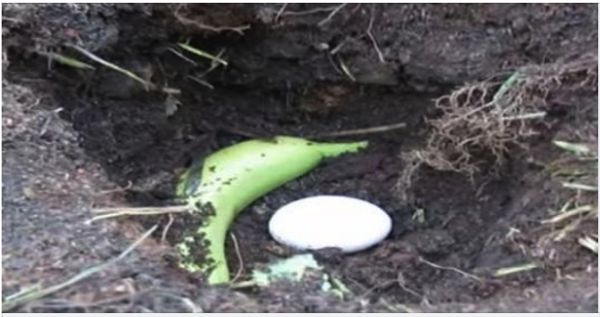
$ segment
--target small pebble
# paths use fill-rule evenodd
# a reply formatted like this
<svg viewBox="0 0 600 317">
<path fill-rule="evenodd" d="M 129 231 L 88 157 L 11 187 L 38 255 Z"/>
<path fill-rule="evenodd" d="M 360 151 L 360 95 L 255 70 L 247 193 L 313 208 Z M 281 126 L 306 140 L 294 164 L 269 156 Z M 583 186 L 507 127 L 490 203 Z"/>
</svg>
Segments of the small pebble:
<svg viewBox="0 0 600 317">
<path fill-rule="evenodd" d="M 387 213 L 375 205 L 366 201 L 350 197 L 325 195 L 309 197 L 292 202 L 276 210 L 269 223 L 269 232 L 276 241 L 284 245 L 301 250 L 316 250 L 324 248 L 339 248 L 346 253 L 357 252 L 368 248 L 382 241 L 390 233 L 392 226 L 392 221 Z"/>
</svg>

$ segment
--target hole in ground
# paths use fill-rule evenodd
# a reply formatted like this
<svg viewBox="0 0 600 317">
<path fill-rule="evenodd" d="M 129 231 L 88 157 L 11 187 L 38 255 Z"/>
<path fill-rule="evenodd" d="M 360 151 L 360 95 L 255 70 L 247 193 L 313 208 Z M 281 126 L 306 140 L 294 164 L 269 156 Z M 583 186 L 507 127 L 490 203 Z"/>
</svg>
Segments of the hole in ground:
<svg viewBox="0 0 600 317">
<path fill-rule="evenodd" d="M 405 122 L 405 129 L 365 136 L 372 144 L 368 151 L 328 162 L 304 177 L 288 184 L 259 200 L 241 214 L 232 229 L 240 241 L 246 274 L 256 265 L 283 256 L 268 235 L 266 225 L 270 215 L 277 208 L 293 200 L 315 194 L 341 194 L 366 199 L 388 211 L 394 220 L 394 230 L 385 242 L 365 252 L 344 256 L 319 254 L 320 260 L 356 294 L 375 299 L 379 297 L 402 303 L 473 302 L 493 295 L 501 285 L 490 282 L 482 283 L 456 270 L 486 274 L 485 269 L 512 265 L 522 261 L 518 251 L 502 249 L 498 241 L 514 214 L 521 197 L 514 197 L 519 190 L 512 178 L 522 170 L 508 170 L 499 178 L 478 180 L 475 185 L 460 175 L 424 169 L 413 184 L 414 200 L 408 203 L 396 189 L 399 175 L 403 168 L 402 153 L 422 146 L 429 132 L 423 119 L 433 114 L 431 100 L 442 94 L 443 88 L 432 83 L 420 85 L 419 93 L 400 84 L 389 87 L 352 83 L 345 77 L 324 79 L 300 69 L 331 68 L 329 59 L 317 57 L 306 65 L 293 56 L 265 57 L 258 47 L 272 46 L 276 51 L 287 47 L 288 42 L 260 43 L 265 35 L 259 29 L 247 33 L 242 40 L 219 36 L 190 42 L 208 51 L 217 52 L 224 46 L 232 52 L 229 68 L 212 71 L 206 78 L 213 88 L 188 80 L 188 76 L 209 68 L 210 62 L 196 59 L 197 68 L 161 47 L 163 40 L 147 43 L 126 37 L 133 35 L 123 32 L 120 44 L 129 50 L 101 54 L 107 59 L 134 71 L 157 83 L 166 83 L 183 91 L 176 97 L 181 104 L 172 116 L 166 113 L 167 96 L 145 91 L 140 85 L 110 70 L 100 69 L 88 76 L 60 65 L 43 75 L 60 83 L 55 94 L 65 109 L 61 114 L 80 133 L 81 145 L 91 157 L 100 162 L 112 180 L 124 186 L 131 182 L 127 200 L 133 205 L 159 205 L 168 203 L 172 197 L 173 183 L 178 173 L 193 161 L 217 149 L 251 137 L 262 137 L 283 134 L 311 137 L 337 131 Z M 11 69 L 46 70 L 46 59 L 38 58 L 14 62 Z M 169 239 L 173 244 L 186 224 L 180 218 L 170 231 Z M 537 279 L 538 270 L 518 276 L 524 286 Z M 228 244 L 229 260 L 232 272 L 236 272 L 237 260 L 232 247 Z M 281 54 L 301 54 L 292 50 Z M 551 135 L 540 137 L 547 143 Z M 424 95 L 423 91 L 438 91 Z M 363 139 L 358 136 L 343 139 Z"/>
<path fill-rule="evenodd" d="M 172 116 L 165 115 L 165 96 L 141 91 L 132 81 L 127 92 L 120 91 L 125 86 L 120 74 L 107 74 L 95 77 L 78 89 L 60 92 L 66 109 L 63 115 L 80 133 L 82 147 L 103 166 L 113 181 L 124 186 L 132 182 L 127 194 L 130 204 L 144 206 L 169 204 L 177 175 L 192 162 L 215 150 L 251 137 L 264 137 L 280 134 L 312 137 L 342 130 L 406 123 L 407 128 L 363 136 L 346 137 L 342 139 L 368 139 L 371 145 L 367 151 L 330 161 L 302 178 L 291 182 L 254 203 L 238 217 L 232 230 L 239 239 L 246 275 L 258 264 L 263 264 L 283 256 L 267 232 L 268 219 L 277 208 L 296 199 L 319 194 L 336 194 L 361 198 L 379 205 L 391 215 L 394 221 L 393 233 L 383 243 L 367 251 L 345 256 L 321 256 L 321 261 L 357 294 L 374 298 L 380 296 L 404 303 L 417 303 L 426 300 L 434 302 L 472 301 L 490 293 L 481 290 L 490 287 L 450 270 L 441 270 L 417 259 L 421 257 L 438 265 L 470 270 L 478 264 L 479 254 L 510 199 L 508 184 L 501 180 L 492 181 L 479 190 L 465 178 L 456 174 L 428 171 L 414 184 L 416 203 L 408 204 L 395 189 L 403 164 L 399 154 L 422 145 L 427 134 L 423 119 L 432 109 L 434 95 L 376 86 L 331 82 L 315 82 L 299 87 L 291 86 L 281 90 L 268 85 L 256 87 L 222 86 L 210 90 L 176 77 L 170 85 L 182 88 L 182 95 L 177 97 L 181 104 Z M 167 237 L 172 244 L 176 243 L 187 224 L 180 218 L 171 229 Z M 237 257 L 228 240 L 227 247 L 231 272 L 238 270 Z M 114 63 L 126 64 L 127 60 L 112 55 Z M 156 219 L 149 220 L 137 220 L 152 226 Z M 169 68 L 178 69 L 183 61 L 175 59 L 177 65 Z M 417 210 L 423 210 L 423 218 L 415 217 Z M 168 223 L 165 215 L 161 223 Z"/>
</svg>

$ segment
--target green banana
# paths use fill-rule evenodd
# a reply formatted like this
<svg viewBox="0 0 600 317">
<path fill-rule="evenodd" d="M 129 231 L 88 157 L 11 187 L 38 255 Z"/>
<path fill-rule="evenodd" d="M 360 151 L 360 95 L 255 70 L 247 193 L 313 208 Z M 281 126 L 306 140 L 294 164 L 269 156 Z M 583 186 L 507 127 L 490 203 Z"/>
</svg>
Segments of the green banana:
<svg viewBox="0 0 600 317">
<path fill-rule="evenodd" d="M 325 158 L 338 156 L 345 153 L 356 152 L 366 147 L 369 142 L 337 143 L 319 143 L 300 138 L 280 136 L 269 139 L 258 139 L 242 142 L 222 149 L 206 157 L 202 163 L 188 169 L 181 177 L 176 190 L 177 196 L 185 199 L 195 219 L 201 221 L 200 227 L 183 236 L 183 241 L 176 245 L 180 255 L 180 266 L 191 272 L 202 272 L 208 275 L 208 284 L 229 283 L 229 271 L 225 257 L 224 245 L 227 232 L 237 214 L 254 201 L 267 193 L 315 168 Z"/>
</svg>

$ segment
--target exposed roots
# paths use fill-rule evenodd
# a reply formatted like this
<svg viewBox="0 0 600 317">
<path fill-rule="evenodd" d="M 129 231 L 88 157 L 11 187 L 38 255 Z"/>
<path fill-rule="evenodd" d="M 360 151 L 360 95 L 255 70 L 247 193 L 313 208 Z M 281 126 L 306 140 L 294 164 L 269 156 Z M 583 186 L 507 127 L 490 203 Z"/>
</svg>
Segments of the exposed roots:
<svg viewBox="0 0 600 317">
<path fill-rule="evenodd" d="M 199 30 L 212 32 L 217 33 L 228 31 L 234 32 L 244 36 L 244 31 L 250 29 L 250 25 L 228 26 L 216 26 L 205 23 L 196 19 L 191 18 L 186 16 L 181 13 L 182 9 L 187 9 L 187 4 L 178 4 L 173 13 L 173 15 L 177 21 L 183 25 L 193 27 Z"/>
<path fill-rule="evenodd" d="M 597 56 L 582 56 L 574 61 L 566 62 L 562 61 L 547 65 L 524 67 L 517 70 L 504 83 L 492 79 L 467 85 L 435 100 L 435 105 L 441 116 L 427 121 L 433 128 L 424 148 L 407 153 L 403 157 L 407 165 L 398 185 L 399 192 L 404 194 L 411 184 L 414 174 L 423 164 L 437 170 L 455 172 L 467 175 L 473 180 L 474 175 L 485 167 L 495 170 L 502 166 L 512 151 L 518 148 L 527 148 L 527 140 L 539 133 L 539 127 L 550 124 L 546 117 L 552 106 L 548 101 L 553 90 L 576 90 L 591 87 L 595 88 L 597 84 Z"/>
</svg>

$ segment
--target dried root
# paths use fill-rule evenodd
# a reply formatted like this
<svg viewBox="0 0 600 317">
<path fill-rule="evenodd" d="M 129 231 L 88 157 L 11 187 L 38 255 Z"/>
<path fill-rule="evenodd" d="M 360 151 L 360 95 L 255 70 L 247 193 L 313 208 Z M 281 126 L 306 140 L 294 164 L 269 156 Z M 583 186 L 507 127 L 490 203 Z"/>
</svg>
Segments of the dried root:
<svg viewBox="0 0 600 317">
<path fill-rule="evenodd" d="M 505 81 L 488 80 L 466 85 L 448 95 L 442 96 L 435 101 L 435 107 L 440 111 L 440 116 L 428 121 L 432 129 L 425 147 L 405 154 L 403 158 L 407 164 L 397 188 L 400 193 L 405 193 L 411 185 L 414 175 L 423 164 L 437 170 L 457 172 L 468 176 L 473 180 L 474 175 L 484 167 L 490 167 L 495 170 L 502 166 L 512 151 L 518 148 L 527 148 L 527 140 L 538 133 L 540 125 L 548 125 L 547 112 L 551 109 L 548 101 L 553 90 L 575 90 L 597 86 L 597 56 L 587 56 L 570 62 L 559 62 L 548 65 L 525 67 L 517 70 Z"/>
<path fill-rule="evenodd" d="M 231 26 L 223 25 L 219 26 L 211 25 L 200 20 L 196 18 L 192 18 L 183 13 L 189 9 L 188 4 L 178 4 L 173 12 L 175 19 L 181 24 L 186 26 L 195 28 L 199 30 L 211 32 L 218 33 L 226 31 L 238 33 L 240 35 L 244 35 L 244 31 L 250 29 L 250 25 L 243 25 Z"/>
</svg>

